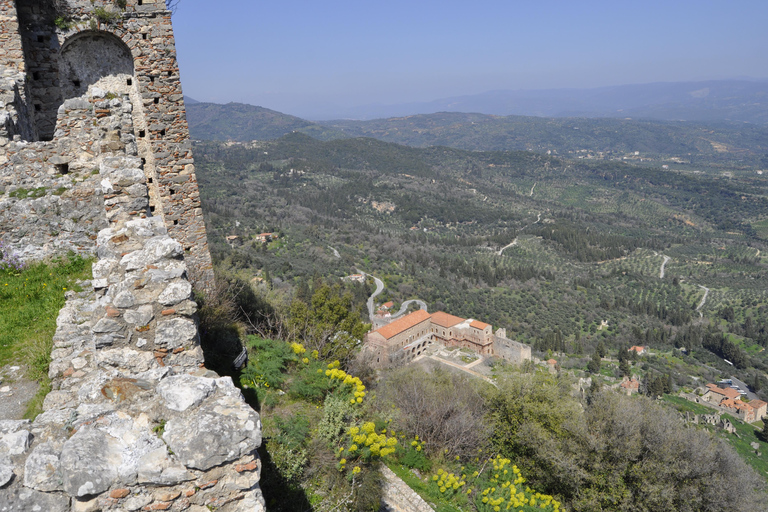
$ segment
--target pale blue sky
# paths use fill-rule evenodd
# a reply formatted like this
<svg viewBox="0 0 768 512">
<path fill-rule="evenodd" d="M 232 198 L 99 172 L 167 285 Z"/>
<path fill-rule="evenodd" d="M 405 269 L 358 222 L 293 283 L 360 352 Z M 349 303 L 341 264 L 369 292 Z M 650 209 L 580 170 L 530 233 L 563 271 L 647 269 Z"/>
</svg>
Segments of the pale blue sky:
<svg viewBox="0 0 768 512">
<path fill-rule="evenodd" d="M 297 115 L 308 115 L 315 105 L 347 107 L 375 103 L 386 104 L 428 100 L 500 89 L 538 89 L 749 77 L 768 79 L 768 0 L 712 1 L 708 0 L 662 1 L 448 0 L 372 0 L 281 0 L 266 2 L 247 0 L 182 0 L 174 22 L 184 93 L 201 101 L 250 103 Z"/>
</svg>

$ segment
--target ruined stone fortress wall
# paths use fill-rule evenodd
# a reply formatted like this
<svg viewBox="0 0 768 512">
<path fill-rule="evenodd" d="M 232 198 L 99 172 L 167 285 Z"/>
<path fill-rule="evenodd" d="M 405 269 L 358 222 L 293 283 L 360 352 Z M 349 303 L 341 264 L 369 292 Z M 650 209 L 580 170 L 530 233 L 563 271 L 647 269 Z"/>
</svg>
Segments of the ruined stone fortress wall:
<svg viewBox="0 0 768 512">
<path fill-rule="evenodd" d="M 261 422 L 231 381 L 205 369 L 196 325 L 191 276 L 204 287 L 210 268 L 173 52 L 169 13 L 147 0 L 130 0 L 120 22 L 107 26 L 91 23 L 91 10 L 104 2 L 52 0 L 0 0 L 0 238 L 28 260 L 43 258 L 71 250 L 94 255 L 93 279 L 66 293 L 66 304 L 58 315 L 49 375 L 52 387 L 35 422 L 0 418 L 0 512 L 40 510 L 54 512 L 181 510 L 240 512 L 265 510 L 259 485 L 261 466 L 256 450 L 261 442 Z M 69 8 L 75 25 L 64 30 L 53 28 L 50 9 L 54 1 Z"/>
<path fill-rule="evenodd" d="M 163 219 L 171 236 L 183 246 L 191 278 L 202 289 L 212 284 L 212 269 L 196 180 L 170 16 L 161 0 L 127 0 L 124 12 L 115 8 L 112 0 L 0 0 L 0 163 L 19 150 L 3 140 L 22 142 L 57 141 L 63 134 L 57 121 L 61 107 L 68 100 L 79 97 L 96 85 L 111 95 L 127 95 L 132 101 L 133 132 L 119 131 L 121 142 L 135 144 L 149 188 L 150 213 Z M 83 165 L 99 153 L 88 148 L 58 148 L 60 161 L 71 165 Z M 63 244 L 56 242 L 66 238 L 59 229 L 34 235 L 46 239 L 45 249 L 54 252 Z M 24 254 L 27 243 L 23 232 L 14 237 L 0 231 L 0 236 Z M 114 20 L 100 21 L 93 13 L 100 8 L 108 12 L 117 11 Z M 4 176 L 0 192 L 14 186 L 14 180 Z M 51 171 L 43 166 L 39 171 L 45 173 Z"/>
</svg>

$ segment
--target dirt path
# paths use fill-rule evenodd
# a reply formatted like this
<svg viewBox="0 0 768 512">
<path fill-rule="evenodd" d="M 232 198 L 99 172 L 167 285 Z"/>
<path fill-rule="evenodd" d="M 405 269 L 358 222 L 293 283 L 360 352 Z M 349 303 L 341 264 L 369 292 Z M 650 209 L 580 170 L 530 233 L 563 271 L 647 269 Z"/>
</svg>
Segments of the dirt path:
<svg viewBox="0 0 768 512">
<path fill-rule="evenodd" d="M 19 366 L 5 366 L 0 369 L 0 420 L 18 420 L 23 418 L 28 403 L 35 395 L 39 386 L 37 382 L 31 381 L 25 378 L 25 369 Z"/>
<path fill-rule="evenodd" d="M 466 367 L 441 358 L 437 356 L 433 355 L 429 355 L 428 358 L 438 362 L 452 367 L 467 373 L 471 375 L 482 379 L 496 387 L 498 387 L 496 383 L 492 379 L 470 369 Z"/>
<path fill-rule="evenodd" d="M 705 290 L 705 293 L 699 304 L 696 309 L 699 313 L 701 318 L 702 316 L 703 318 L 703 313 L 699 310 L 705 305 L 710 289 L 702 285 L 697 285 L 701 288 Z"/>
<path fill-rule="evenodd" d="M 531 189 L 529 196 L 530 197 L 532 197 L 534 190 L 535 187 L 537 183 L 535 182 Z"/>
<path fill-rule="evenodd" d="M 341 257 L 339 252 L 338 251 L 338 250 L 331 246 L 327 246 L 333 251 L 334 256 L 338 259 L 342 258 Z"/>
<path fill-rule="evenodd" d="M 659 277 L 663 280 L 665 273 L 665 267 L 667 263 L 671 260 L 671 258 L 665 255 L 664 260 L 662 264 L 660 269 L 660 273 Z"/>
<path fill-rule="evenodd" d="M 515 246 L 518 242 L 518 237 L 516 237 L 511 243 L 507 245 L 500 249 L 497 253 L 500 257 L 502 255 L 503 251 L 510 247 Z M 524 231 L 526 229 L 531 226 L 540 222 L 541 218 L 541 213 L 538 213 L 537 220 L 527 225 L 520 230 L 520 232 Z M 532 193 L 533 192 L 533 188 L 531 192 Z"/>
</svg>

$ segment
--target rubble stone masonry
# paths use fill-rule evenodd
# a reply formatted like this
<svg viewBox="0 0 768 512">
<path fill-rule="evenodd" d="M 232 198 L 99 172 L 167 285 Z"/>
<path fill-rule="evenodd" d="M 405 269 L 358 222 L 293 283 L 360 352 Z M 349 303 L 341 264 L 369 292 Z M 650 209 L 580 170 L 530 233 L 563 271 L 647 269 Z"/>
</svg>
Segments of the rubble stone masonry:
<svg viewBox="0 0 768 512">
<path fill-rule="evenodd" d="M 259 512 L 265 509 L 259 484 L 261 464 L 256 450 L 261 443 L 261 420 L 229 378 L 205 369 L 195 318 L 192 283 L 204 290 L 211 284 L 212 273 L 187 130 L 169 14 L 151 0 L 128 0 L 125 12 L 102 0 L 0 0 L 0 240 L 29 262 L 72 251 L 95 257 L 91 280 L 79 284 L 82 291 L 66 291 L 66 306 L 59 312 L 49 372 L 52 387 L 43 404 L 43 412 L 33 422 L 0 416 L 0 512 L 39 510 L 47 512 L 165 510 Z M 95 19 L 95 7 L 115 12 L 110 22 Z"/>
</svg>

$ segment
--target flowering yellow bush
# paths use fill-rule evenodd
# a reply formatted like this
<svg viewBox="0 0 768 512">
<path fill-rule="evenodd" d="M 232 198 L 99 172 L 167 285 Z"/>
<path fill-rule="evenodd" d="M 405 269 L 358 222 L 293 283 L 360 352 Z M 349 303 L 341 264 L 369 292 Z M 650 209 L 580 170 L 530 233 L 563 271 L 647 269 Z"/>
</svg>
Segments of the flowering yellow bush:
<svg viewBox="0 0 768 512">
<path fill-rule="evenodd" d="M 467 476 L 463 474 L 457 475 L 440 469 L 429 479 L 430 484 L 436 487 L 438 491 L 449 499 L 458 494 L 459 489 L 468 487 L 465 494 L 471 498 L 474 494 L 474 501 L 478 511 L 482 512 L 521 511 L 539 511 L 544 510 L 554 512 L 564 511 L 559 502 L 549 495 L 539 493 L 526 486 L 523 490 L 522 485 L 526 481 L 517 466 L 511 464 L 510 459 L 498 456 L 490 460 L 491 466 L 479 472 L 475 470 L 470 477 L 473 481 L 467 485 Z"/>
<path fill-rule="evenodd" d="M 365 396 L 366 396 L 365 387 L 362 382 L 358 377 L 354 377 L 339 368 L 340 364 L 339 361 L 335 361 L 327 365 L 327 370 L 325 370 L 325 375 L 333 381 L 338 381 L 347 386 L 351 386 L 354 391 L 350 399 L 350 404 L 361 404 Z"/>
</svg>

